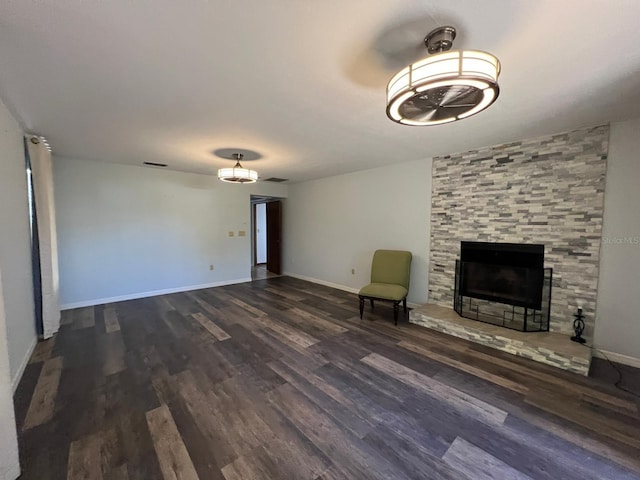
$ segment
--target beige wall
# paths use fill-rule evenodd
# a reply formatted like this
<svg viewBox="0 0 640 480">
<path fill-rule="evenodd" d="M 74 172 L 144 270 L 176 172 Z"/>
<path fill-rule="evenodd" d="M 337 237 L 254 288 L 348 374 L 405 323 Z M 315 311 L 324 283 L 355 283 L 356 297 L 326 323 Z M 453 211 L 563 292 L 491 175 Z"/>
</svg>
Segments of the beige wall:
<svg viewBox="0 0 640 480">
<path fill-rule="evenodd" d="M 638 209 L 640 194 L 640 119 L 611 124 L 610 142 L 606 182 L 603 233 L 595 331 L 595 346 L 613 355 L 613 359 L 640 367 L 640 214 Z"/>
<path fill-rule="evenodd" d="M 11 380 L 16 383 L 28 360 L 29 355 L 37 339 L 34 314 L 29 217 L 26 172 L 23 143 L 23 134 L 21 128 L 4 105 L 0 102 L 0 264 L 4 276 L 3 290 L 5 301 L 6 323 Z"/>
<path fill-rule="evenodd" d="M 16 384 L 36 339 L 31 278 L 31 263 L 29 249 L 29 232 L 26 187 L 26 172 L 22 147 L 22 133 L 17 123 L 0 101 L 0 285 L 0 479 L 16 479 L 20 472 L 12 394 L 12 385 Z"/>
<path fill-rule="evenodd" d="M 286 273 L 355 291 L 370 282 L 371 257 L 376 249 L 410 250 L 413 254 L 410 291 L 407 301 L 415 303 L 425 303 L 427 299 L 429 233 L 431 160 L 426 159 L 291 185 L 284 209 L 284 228 L 283 266 Z"/>
<path fill-rule="evenodd" d="M 10 377 L 9 360 L 7 345 L 7 338 L 6 321 L 3 296 L 2 295 L 2 276 L 0 270 L 0 433 L 0 479 L 16 479 L 20 473 L 20 469 L 18 455 L 18 448 L 14 410 Z"/>
<path fill-rule="evenodd" d="M 54 157 L 54 179 L 59 255 L 60 289 L 60 304 L 63 309 L 177 291 L 251 280 L 251 247 L 250 194 L 286 197 L 287 186 L 260 182 L 249 185 L 238 185 L 221 182 L 215 177 L 137 166 Z M 239 231 L 244 231 L 246 236 L 239 236 Z"/>
</svg>

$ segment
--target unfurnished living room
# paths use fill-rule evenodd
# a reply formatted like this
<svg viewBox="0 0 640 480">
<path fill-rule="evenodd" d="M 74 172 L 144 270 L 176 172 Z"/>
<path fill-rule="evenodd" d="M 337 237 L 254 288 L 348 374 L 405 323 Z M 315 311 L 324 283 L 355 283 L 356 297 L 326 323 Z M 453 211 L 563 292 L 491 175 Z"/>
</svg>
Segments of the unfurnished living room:
<svg viewBox="0 0 640 480">
<path fill-rule="evenodd" d="M 639 0 L 495 0 L 191 1 L 7 0 L 0 2 L 0 479 L 181 480 L 501 480 L 640 479 L 640 30 Z"/>
</svg>

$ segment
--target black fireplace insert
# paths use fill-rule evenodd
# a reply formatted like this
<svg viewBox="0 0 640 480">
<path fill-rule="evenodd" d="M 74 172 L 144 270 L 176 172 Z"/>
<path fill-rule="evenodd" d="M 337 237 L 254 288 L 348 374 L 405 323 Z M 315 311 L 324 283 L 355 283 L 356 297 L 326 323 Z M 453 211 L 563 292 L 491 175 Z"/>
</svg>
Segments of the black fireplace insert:
<svg viewBox="0 0 640 480">
<path fill-rule="evenodd" d="M 550 303 L 552 270 L 544 267 L 544 245 L 462 241 L 460 259 L 456 264 L 456 272 L 454 308 L 462 316 L 521 330 L 548 331 Z"/>
<path fill-rule="evenodd" d="M 472 242 L 462 241 L 461 246 L 461 261 L 462 265 L 460 293 L 465 296 L 530 308 L 537 309 L 541 308 L 544 273 L 544 245 L 502 243 Z"/>
</svg>

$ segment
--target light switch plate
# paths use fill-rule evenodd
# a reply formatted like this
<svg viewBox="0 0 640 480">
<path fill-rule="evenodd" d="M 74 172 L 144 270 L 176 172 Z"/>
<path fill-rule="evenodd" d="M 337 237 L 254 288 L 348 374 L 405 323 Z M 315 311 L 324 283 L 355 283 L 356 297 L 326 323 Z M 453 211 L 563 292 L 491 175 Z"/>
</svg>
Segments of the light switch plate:
<svg viewBox="0 0 640 480">
<path fill-rule="evenodd" d="M 244 237 L 246 234 L 247 233 L 243 230 L 241 230 L 238 232 L 238 236 L 240 237 Z"/>
<path fill-rule="evenodd" d="M 234 236 L 234 232 L 233 231 L 229 231 L 228 234 L 229 237 L 233 237 Z"/>
</svg>

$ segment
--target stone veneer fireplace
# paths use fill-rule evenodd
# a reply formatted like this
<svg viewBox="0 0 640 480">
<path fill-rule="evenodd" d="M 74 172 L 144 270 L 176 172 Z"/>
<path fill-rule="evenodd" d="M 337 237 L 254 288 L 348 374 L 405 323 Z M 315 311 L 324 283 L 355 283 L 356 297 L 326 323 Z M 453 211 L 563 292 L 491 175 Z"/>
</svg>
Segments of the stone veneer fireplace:
<svg viewBox="0 0 640 480">
<path fill-rule="evenodd" d="M 545 246 L 545 267 L 553 267 L 553 294 L 551 302 L 550 331 L 568 333 L 572 331 L 573 314 L 580 304 L 586 317 L 585 336 L 590 337 L 593 332 L 600 252 L 609 126 L 601 126 L 434 158 L 433 162 L 429 286 L 429 302 L 453 308 L 453 291 L 456 259 L 460 256 L 460 241 L 471 241 L 540 244 Z"/>
</svg>

